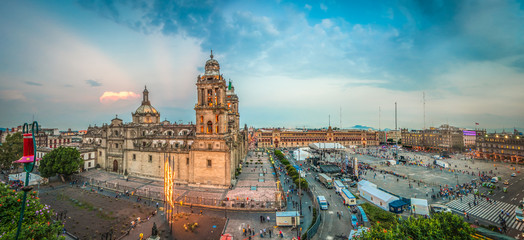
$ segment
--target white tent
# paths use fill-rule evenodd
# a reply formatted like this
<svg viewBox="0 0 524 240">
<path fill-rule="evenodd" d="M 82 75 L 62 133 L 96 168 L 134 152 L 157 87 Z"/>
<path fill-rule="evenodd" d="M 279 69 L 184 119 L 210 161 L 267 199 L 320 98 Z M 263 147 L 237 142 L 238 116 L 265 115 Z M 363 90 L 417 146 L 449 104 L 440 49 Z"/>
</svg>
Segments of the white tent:
<svg viewBox="0 0 524 240">
<path fill-rule="evenodd" d="M 298 156 L 298 159 L 296 160 L 303 161 L 311 156 L 310 152 L 310 148 L 306 147 L 307 148 L 300 148 L 300 150 L 294 150 L 293 154 L 295 155 L 293 156 Z"/>
<path fill-rule="evenodd" d="M 429 216 L 430 215 L 429 212 L 428 203 L 426 199 L 421 199 L 411 198 L 411 207 L 412 213 L 421 215 L 425 215 Z"/>
<path fill-rule="evenodd" d="M 30 173 L 29 178 L 29 184 L 27 185 L 35 185 L 43 182 L 43 178 L 40 176 L 36 174 Z M 11 174 L 9 175 L 9 179 L 10 181 L 19 180 L 23 182 L 25 182 L 26 178 L 26 172 L 22 172 L 22 173 Z"/>
</svg>

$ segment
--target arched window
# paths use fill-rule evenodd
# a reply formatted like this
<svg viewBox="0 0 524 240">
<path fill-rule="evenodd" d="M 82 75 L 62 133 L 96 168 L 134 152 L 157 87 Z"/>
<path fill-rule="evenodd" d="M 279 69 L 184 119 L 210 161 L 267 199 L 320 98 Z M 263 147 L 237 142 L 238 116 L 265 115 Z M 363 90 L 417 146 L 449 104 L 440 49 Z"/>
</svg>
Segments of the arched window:
<svg viewBox="0 0 524 240">
<path fill-rule="evenodd" d="M 115 137 L 116 136 L 118 136 L 118 131 L 116 129 L 114 132 Z"/>
<path fill-rule="evenodd" d="M 207 132 L 205 133 L 211 134 L 213 130 L 212 122 L 210 121 L 208 121 L 207 126 Z"/>
</svg>

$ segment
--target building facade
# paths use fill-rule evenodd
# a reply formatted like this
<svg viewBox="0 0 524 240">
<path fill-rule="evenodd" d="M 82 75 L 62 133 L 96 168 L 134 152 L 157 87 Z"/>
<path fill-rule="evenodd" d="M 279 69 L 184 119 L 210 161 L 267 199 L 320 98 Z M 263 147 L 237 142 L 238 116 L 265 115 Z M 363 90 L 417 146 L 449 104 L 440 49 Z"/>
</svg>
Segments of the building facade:
<svg viewBox="0 0 524 240">
<path fill-rule="evenodd" d="M 402 145 L 405 147 L 411 148 L 419 150 L 440 151 L 460 151 L 464 150 L 465 145 L 464 134 L 464 130 L 454 127 L 447 125 L 443 125 L 438 128 L 432 128 L 424 130 L 412 130 L 410 131 L 406 129 L 401 129 L 402 139 Z M 466 142 L 470 143 L 470 137 Z"/>
<path fill-rule="evenodd" d="M 522 134 L 516 131 L 512 134 L 504 133 L 499 134 L 495 133 L 491 134 L 487 134 L 480 136 L 477 140 L 476 147 L 477 151 L 476 152 L 475 157 L 480 158 L 493 160 L 498 161 L 505 161 L 514 163 L 518 163 L 522 164 L 524 157 L 524 140 Z"/>
<path fill-rule="evenodd" d="M 323 142 L 335 142 L 347 147 L 354 146 L 379 146 L 379 132 L 375 131 L 355 130 L 333 130 L 330 126 L 328 129 L 316 130 L 299 130 L 295 129 L 291 130 L 281 129 L 258 129 L 255 133 L 256 147 L 272 147 L 276 148 L 281 147 L 301 147 L 308 146 L 312 143 Z"/>
<path fill-rule="evenodd" d="M 175 183 L 196 186 L 227 188 L 234 183 L 235 171 L 247 153 L 247 127 L 241 130 L 239 126 L 238 98 L 231 83 L 227 85 L 225 80 L 220 73 L 220 66 L 211 53 L 211 58 L 206 62 L 204 75 L 198 76 L 196 80 L 197 96 L 197 102 L 194 107 L 196 120 L 194 124 L 171 123 L 167 121 L 160 121 L 160 114 L 151 104 L 147 87 L 143 92 L 142 103 L 132 115 L 132 123 L 125 123 L 116 117 L 111 122 L 100 127 L 89 127 L 83 141 L 83 145 L 95 147 L 97 162 L 103 170 L 159 180 L 164 179 L 164 166 L 167 161 L 173 175 L 170 179 Z"/>
</svg>

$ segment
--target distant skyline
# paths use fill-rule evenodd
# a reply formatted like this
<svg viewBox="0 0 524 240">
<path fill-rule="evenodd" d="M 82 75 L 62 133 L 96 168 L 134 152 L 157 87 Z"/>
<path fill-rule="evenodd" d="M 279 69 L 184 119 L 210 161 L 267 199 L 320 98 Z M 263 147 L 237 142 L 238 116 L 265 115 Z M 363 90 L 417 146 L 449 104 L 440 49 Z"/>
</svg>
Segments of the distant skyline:
<svg viewBox="0 0 524 240">
<path fill-rule="evenodd" d="M 123 1 L 82 0 L 78 1 L 8 1 L 0 1 L 0 127 L 15 127 L 34 118 L 44 127 L 79 130 L 109 122 L 116 114 L 126 122 L 131 122 L 131 114 L 140 104 L 144 85 L 149 89 L 151 103 L 161 114 L 161 120 L 195 122 L 196 80 L 212 50 L 221 67 L 221 74 L 232 81 L 240 100 L 240 125 L 259 127 L 322 128 L 330 125 L 345 128 L 360 124 L 379 129 L 379 106 L 381 110 L 380 128 L 395 129 L 394 104 L 398 102 L 398 128 L 422 129 L 424 125 L 422 94 L 426 96 L 426 127 L 448 124 L 459 127 L 501 130 L 524 129 L 524 1 L 331 1 Z"/>
</svg>

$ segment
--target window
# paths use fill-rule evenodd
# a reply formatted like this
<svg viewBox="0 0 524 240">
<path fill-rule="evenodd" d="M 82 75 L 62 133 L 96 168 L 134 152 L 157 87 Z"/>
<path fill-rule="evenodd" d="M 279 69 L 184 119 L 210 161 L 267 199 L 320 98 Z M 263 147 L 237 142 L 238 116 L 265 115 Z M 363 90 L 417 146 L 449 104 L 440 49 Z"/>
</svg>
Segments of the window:
<svg viewBox="0 0 524 240">
<path fill-rule="evenodd" d="M 218 124 L 219 120 L 219 115 L 216 115 L 216 121 Z"/>
<path fill-rule="evenodd" d="M 99 156 L 102 156 L 102 152 L 100 150 L 99 152 Z"/>
<path fill-rule="evenodd" d="M 210 121 L 208 121 L 207 126 L 207 133 L 210 134 L 212 133 L 212 122 Z"/>
<path fill-rule="evenodd" d="M 142 144 L 144 148 L 146 146 L 146 142 L 144 142 Z"/>
<path fill-rule="evenodd" d="M 117 142 L 115 145 L 115 148 L 118 148 L 119 146 Z"/>
<path fill-rule="evenodd" d="M 132 159 L 135 160 L 136 160 L 136 154 L 133 154 Z"/>
<path fill-rule="evenodd" d="M 212 160 L 207 160 L 207 166 L 208 168 L 212 167 Z"/>
<path fill-rule="evenodd" d="M 204 133 L 204 126 L 201 126 L 200 131 L 202 133 Z"/>
<path fill-rule="evenodd" d="M 216 131 L 214 132 L 219 133 L 219 126 L 217 124 L 216 129 Z"/>
<path fill-rule="evenodd" d="M 212 144 L 208 144 L 208 149 L 211 150 L 212 150 Z"/>
<path fill-rule="evenodd" d="M 149 155 L 149 161 L 151 164 L 152 160 L 152 155 Z"/>
<path fill-rule="evenodd" d="M 201 115 L 200 118 L 200 122 L 203 123 L 204 122 L 203 115 Z"/>
<path fill-rule="evenodd" d="M 91 162 L 88 162 L 88 168 L 92 167 L 91 166 Z"/>
<path fill-rule="evenodd" d="M 114 132 L 115 137 L 116 136 L 118 136 L 118 131 L 116 129 Z"/>
<path fill-rule="evenodd" d="M 189 165 L 189 158 L 186 158 L 186 165 Z"/>
</svg>

